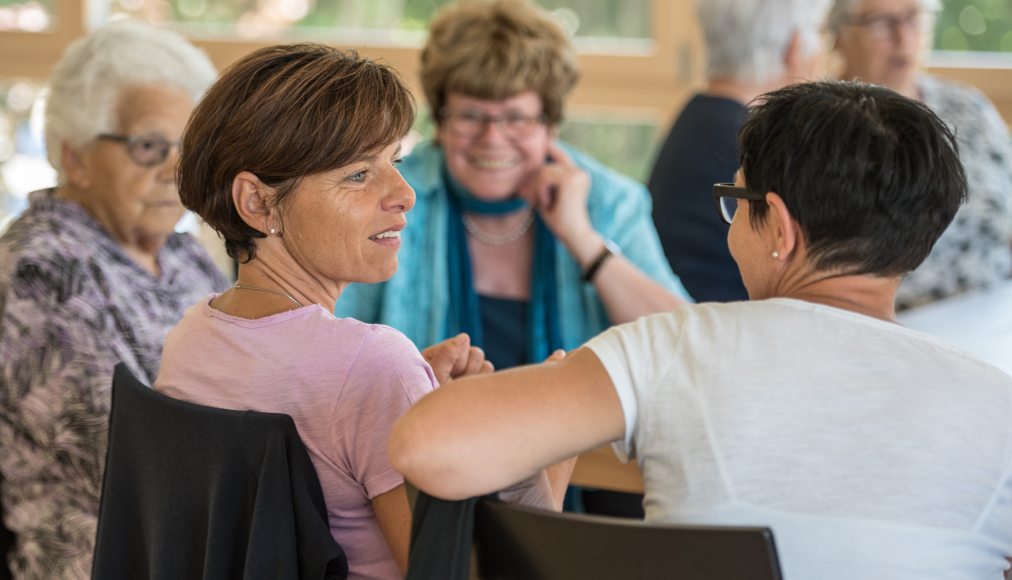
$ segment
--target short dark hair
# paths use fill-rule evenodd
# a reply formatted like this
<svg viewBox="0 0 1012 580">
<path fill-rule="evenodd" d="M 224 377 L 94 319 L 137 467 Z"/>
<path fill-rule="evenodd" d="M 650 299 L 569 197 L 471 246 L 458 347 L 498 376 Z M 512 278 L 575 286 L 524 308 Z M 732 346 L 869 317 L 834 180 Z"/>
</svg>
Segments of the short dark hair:
<svg viewBox="0 0 1012 580">
<path fill-rule="evenodd" d="M 350 164 L 405 136 L 414 122 L 414 99 L 395 70 L 350 51 L 341 51 L 321 44 L 303 43 L 268 47 L 257 50 L 232 65 L 210 89 L 195 110 L 182 137 L 180 165 L 177 178 L 180 197 L 185 206 L 199 215 L 224 238 L 228 255 L 246 262 L 256 256 L 253 239 L 264 234 L 246 224 L 237 212 L 231 197 L 232 181 L 240 171 L 249 171 L 277 192 L 273 202 L 280 206 L 304 177 Z"/>
<path fill-rule="evenodd" d="M 967 196 L 967 183 L 953 132 L 925 105 L 882 87 L 852 82 L 820 82 L 793 85 L 757 98 L 738 137 L 741 170 L 749 191 L 778 193 L 800 226 L 813 264 L 819 270 L 841 270 L 848 274 L 901 275 L 917 267 L 924 260 Z M 765 201 L 749 202 L 751 227 L 764 224 L 769 208 Z"/>
</svg>

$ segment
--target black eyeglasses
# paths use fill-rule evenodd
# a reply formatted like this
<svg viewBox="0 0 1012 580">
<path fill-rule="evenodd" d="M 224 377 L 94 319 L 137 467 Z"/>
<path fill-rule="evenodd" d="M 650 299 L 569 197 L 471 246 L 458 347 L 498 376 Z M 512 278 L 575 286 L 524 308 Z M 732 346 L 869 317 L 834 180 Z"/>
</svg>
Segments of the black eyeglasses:
<svg viewBox="0 0 1012 580">
<path fill-rule="evenodd" d="M 765 199 L 765 194 L 756 193 L 751 191 L 746 188 L 737 186 L 733 183 L 717 183 L 713 185 L 713 195 L 717 208 L 718 213 L 722 219 L 726 224 L 730 225 L 736 212 L 739 199 L 743 199 L 756 201 Z"/>
<path fill-rule="evenodd" d="M 133 162 L 144 167 L 153 167 L 164 163 L 173 148 L 179 148 L 179 141 L 172 141 L 156 136 L 134 136 L 104 133 L 97 135 L 97 139 L 113 141 L 125 144 L 128 155 Z"/>
<path fill-rule="evenodd" d="M 935 12 L 918 8 L 901 14 L 876 13 L 861 15 L 850 15 L 844 20 L 844 24 L 866 29 L 876 40 L 885 41 L 891 39 L 894 33 L 905 26 L 923 33 L 930 31 L 934 26 L 937 16 Z"/>
<path fill-rule="evenodd" d="M 522 139 L 528 137 L 540 126 L 546 123 L 547 119 L 543 114 L 534 116 L 526 115 L 516 112 L 508 112 L 503 115 L 490 115 L 480 111 L 472 110 L 452 111 L 444 109 L 439 112 L 438 116 L 441 121 L 446 123 L 450 131 L 460 137 L 473 138 L 483 134 L 489 125 L 496 124 L 507 137 L 515 139 Z"/>
</svg>

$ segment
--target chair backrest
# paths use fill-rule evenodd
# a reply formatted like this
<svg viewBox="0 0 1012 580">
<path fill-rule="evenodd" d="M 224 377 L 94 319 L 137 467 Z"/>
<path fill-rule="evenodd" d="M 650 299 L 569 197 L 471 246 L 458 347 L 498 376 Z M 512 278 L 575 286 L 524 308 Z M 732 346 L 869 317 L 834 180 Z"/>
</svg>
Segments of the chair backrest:
<svg viewBox="0 0 1012 580">
<path fill-rule="evenodd" d="M 114 372 L 108 443 L 92 577 L 97 580 L 127 578 L 142 580 L 346 578 L 348 561 L 330 533 L 322 491 L 314 469 L 292 421 L 287 415 L 211 408 L 170 398 L 141 384 L 122 364 Z"/>
<path fill-rule="evenodd" d="M 15 539 L 14 534 L 5 526 L 0 517 L 0 580 L 11 580 L 12 576 L 7 559 L 9 552 L 13 547 Z M 0 491 L 3 487 L 3 479 L 0 475 Z"/>
<path fill-rule="evenodd" d="M 549 512 L 488 500 L 481 500 L 475 508 L 474 535 L 479 576 L 484 580 L 592 580 L 600 579 L 647 580 L 673 579 L 700 580 L 781 580 L 781 574 L 772 532 L 767 528 L 699 526 L 659 526 L 628 519 Z"/>
</svg>

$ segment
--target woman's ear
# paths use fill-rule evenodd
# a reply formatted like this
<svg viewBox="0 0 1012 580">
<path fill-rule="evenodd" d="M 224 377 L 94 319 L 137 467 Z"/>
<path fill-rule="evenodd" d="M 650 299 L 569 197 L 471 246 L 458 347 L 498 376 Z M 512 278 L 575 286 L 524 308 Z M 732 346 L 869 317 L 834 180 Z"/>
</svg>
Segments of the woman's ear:
<svg viewBox="0 0 1012 580">
<path fill-rule="evenodd" d="M 776 256 L 785 261 L 789 260 L 792 254 L 799 250 L 803 241 L 799 225 L 791 215 L 783 199 L 773 191 L 766 194 L 765 200 L 770 209 L 768 221 L 774 236 L 774 246 L 772 250 Z"/>
<path fill-rule="evenodd" d="M 69 143 L 61 142 L 60 160 L 63 171 L 69 184 L 78 189 L 87 189 L 91 186 L 90 173 L 85 156 L 79 148 L 72 147 Z"/>
<path fill-rule="evenodd" d="M 266 235 L 270 227 L 272 209 L 268 203 L 268 198 L 271 194 L 270 188 L 260 181 L 258 177 L 249 171 L 241 171 L 233 179 L 231 191 L 233 203 L 242 220 L 250 227 Z"/>
</svg>

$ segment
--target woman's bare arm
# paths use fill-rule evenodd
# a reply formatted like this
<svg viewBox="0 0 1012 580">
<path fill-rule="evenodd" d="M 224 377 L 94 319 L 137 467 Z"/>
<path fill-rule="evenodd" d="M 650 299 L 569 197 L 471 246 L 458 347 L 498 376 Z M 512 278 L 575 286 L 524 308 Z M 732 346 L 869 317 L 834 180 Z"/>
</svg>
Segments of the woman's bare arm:
<svg viewBox="0 0 1012 580">
<path fill-rule="evenodd" d="M 390 452 L 392 464 L 419 488 L 435 496 L 450 499 L 461 499 L 493 492 L 530 477 L 542 469 L 573 457 L 583 451 L 620 438 L 624 435 L 624 417 L 620 402 L 605 368 L 591 350 L 582 347 L 562 361 L 518 368 L 493 374 L 465 378 L 453 381 L 425 397 L 396 422 L 391 439 Z"/>
</svg>

